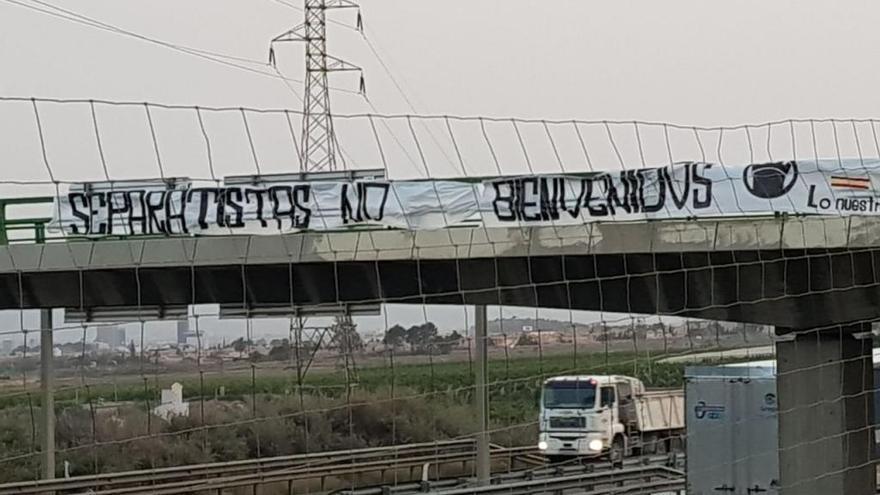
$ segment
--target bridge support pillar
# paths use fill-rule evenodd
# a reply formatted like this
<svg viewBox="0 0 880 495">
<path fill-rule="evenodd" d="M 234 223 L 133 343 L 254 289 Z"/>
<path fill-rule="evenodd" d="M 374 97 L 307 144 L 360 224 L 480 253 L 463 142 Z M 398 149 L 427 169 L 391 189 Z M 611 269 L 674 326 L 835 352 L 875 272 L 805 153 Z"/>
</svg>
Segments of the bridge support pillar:
<svg viewBox="0 0 880 495">
<path fill-rule="evenodd" d="M 54 392 L 54 378 L 53 355 L 54 345 L 53 332 L 52 309 L 40 309 L 41 346 L 40 355 L 41 359 L 40 378 L 42 400 L 41 409 L 41 425 L 42 429 L 41 446 L 41 469 L 43 479 L 55 479 L 55 427 Z"/>
<path fill-rule="evenodd" d="M 485 485 L 490 484 L 491 469 L 489 423 L 489 408 L 487 378 L 488 357 L 487 340 L 487 307 L 479 304 L 475 309 L 475 344 L 476 364 L 474 368 L 475 374 L 475 389 L 474 400 L 479 429 L 476 435 L 476 464 L 475 468 L 478 484 Z"/>
<path fill-rule="evenodd" d="M 835 493 L 851 495 L 872 495 L 876 493 L 876 475 L 874 462 L 873 379 L 871 323 L 861 323 L 818 329 L 776 329 L 782 340 L 777 343 L 777 385 L 779 420 L 779 462 L 781 495 L 823 495 Z"/>
</svg>

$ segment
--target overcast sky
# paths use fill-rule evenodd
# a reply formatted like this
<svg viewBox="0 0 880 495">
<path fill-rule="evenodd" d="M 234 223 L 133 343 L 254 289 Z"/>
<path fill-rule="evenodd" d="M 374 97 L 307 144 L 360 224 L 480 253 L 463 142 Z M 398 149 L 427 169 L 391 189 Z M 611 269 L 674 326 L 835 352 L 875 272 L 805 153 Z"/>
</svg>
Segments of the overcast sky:
<svg viewBox="0 0 880 495">
<path fill-rule="evenodd" d="M 351 28 L 355 21 L 354 11 L 333 11 L 332 17 L 348 27 L 331 24 L 329 52 L 364 68 L 371 106 L 357 94 L 357 76 L 334 75 L 333 109 L 338 113 L 421 113 L 567 119 L 635 119 L 699 125 L 726 125 L 812 117 L 868 118 L 880 115 L 880 68 L 872 58 L 880 41 L 880 3 L 865 0 L 844 2 L 743 0 L 732 2 L 689 0 L 642 1 L 526 0 L 364 0 L 365 38 Z M 0 95 L 144 101 L 185 105 L 284 108 L 301 109 L 301 83 L 284 84 L 266 62 L 270 39 L 302 21 L 299 0 L 187 0 L 120 1 L 0 0 Z M 94 178 L 101 170 L 95 155 L 91 124 L 80 107 L 76 116 L 51 108 L 43 108 L 50 158 L 59 175 L 72 179 Z M 0 169 L 5 178 L 46 179 L 28 106 L 7 104 L 0 107 Z M 117 123 L 110 109 L 98 110 L 112 173 L 116 176 L 156 175 L 155 166 L 137 161 L 154 159 L 142 139 L 137 149 L 132 140 L 146 135 L 140 112 L 138 134 Z M 52 4 L 155 40 L 151 42 L 35 12 L 17 3 L 45 9 Z M 168 147 L 204 146 L 193 134 L 194 126 L 161 116 L 159 134 Z M 303 48 L 295 43 L 277 47 L 278 69 L 289 79 L 303 79 Z M 207 175 L 198 149 L 166 162 L 172 173 Z M 280 153 L 290 151 L 290 143 L 268 139 L 259 151 L 280 172 L 294 164 Z M 217 161 L 229 160 L 224 173 L 251 171 L 248 152 L 219 149 Z M 251 69 L 245 70 L 182 52 L 191 48 L 226 56 L 221 59 Z M 423 308 L 400 309 L 400 320 L 411 324 L 425 319 Z M 115 159 L 114 144 L 128 150 L 127 159 Z M 219 122 L 208 124 L 215 136 L 226 135 Z M 357 153 L 359 136 L 342 142 Z M 637 157 L 632 146 L 623 146 L 626 158 Z M 13 193 L 24 194 L 33 190 L 16 185 Z M 451 328 L 459 317 L 445 316 Z M 595 320 L 595 315 L 580 315 L 576 319 Z"/>
<path fill-rule="evenodd" d="M 879 40 L 880 3 L 865 0 L 839 2 L 742 0 L 734 2 L 687 0 L 642 1 L 528 0 L 364 0 L 363 11 L 367 35 L 421 112 L 554 118 L 661 120 L 691 124 L 734 124 L 797 117 L 876 117 L 880 103 L 874 95 L 880 82 L 880 68 L 871 58 Z M 102 98 L 187 104 L 300 108 L 300 103 L 281 82 L 140 41 L 55 18 L 0 0 L 1 95 Z M 269 39 L 302 21 L 302 13 L 273 0 L 154 0 L 149 2 L 109 0 L 48 1 L 128 30 L 169 42 L 265 62 Z M 351 29 L 331 25 L 329 51 L 366 69 L 369 95 L 381 112 L 407 112 L 408 108 L 362 38 Z M 291 44 L 278 49 L 279 68 L 290 78 L 302 78 L 302 47 Z M 357 96 L 334 94 L 336 112 L 353 112 L 370 110 Z M 357 89 L 357 78 L 341 76 L 334 80 L 335 87 Z M 343 23 L 354 24 L 352 11 L 336 11 L 331 15 Z M 300 6 L 302 0 L 283 0 Z"/>
<path fill-rule="evenodd" d="M 708 126 L 758 123 L 793 118 L 868 118 L 880 115 L 880 67 L 870 59 L 880 39 L 878 2 L 755 1 L 711 2 L 692 0 L 639 1 L 427 0 L 367 0 L 363 7 L 366 38 L 353 29 L 356 12 L 346 9 L 330 11 L 329 52 L 364 68 L 370 103 L 356 93 L 359 83 L 355 74 L 333 74 L 332 106 L 335 113 L 411 113 L 596 120 L 642 120 Z M 0 0 L 0 96 L 87 98 L 188 105 L 302 109 L 303 45 L 293 42 L 277 46 L 277 69 L 291 80 L 287 85 L 267 63 L 270 39 L 302 21 L 301 0 L 78 1 L 61 4 L 56 0 Z M 214 170 L 209 173 L 204 142 L 192 111 L 153 111 L 165 174 L 194 177 L 255 172 L 239 114 L 204 115 L 214 150 Z M 93 126 L 86 105 L 40 105 L 49 162 L 57 180 L 99 180 L 105 175 L 97 156 Z M 159 175 L 142 107 L 119 109 L 98 106 L 97 117 L 110 175 L 115 179 Z M 522 132 L 533 162 L 525 164 L 509 123 L 490 124 L 488 134 L 499 151 L 502 173 L 569 170 L 586 166 L 569 126 L 552 127 L 564 163 L 558 165 L 540 125 L 523 125 Z M 728 132 L 722 156 L 714 156 L 718 136 L 706 133 L 701 151 L 688 131 L 671 132 L 674 160 L 703 159 L 740 163 L 791 154 L 789 128 L 751 129 L 755 152 L 747 153 L 745 132 Z M 5 167 L 5 176 L 25 182 L 48 179 L 34 128 L 33 111 L 27 103 L 0 103 L 0 150 L 15 167 Z M 249 116 L 261 173 L 288 172 L 296 161 L 288 127 L 279 116 Z M 378 126 L 393 178 L 425 175 L 404 120 Z M 639 156 L 631 125 L 612 128 L 626 167 L 665 164 L 669 159 L 660 128 L 641 128 L 644 152 Z M 356 168 L 382 167 L 367 119 L 336 120 L 340 141 Z M 415 125 L 432 177 L 460 174 L 442 123 Z M 470 175 L 496 173 L 475 125 L 453 123 Z M 582 129 L 596 169 L 621 168 L 602 126 Z M 851 129 L 841 123 L 840 140 L 844 148 L 859 133 L 866 153 L 880 153 L 869 128 Z M 797 155 L 813 157 L 809 128 L 798 126 Z M 105 30 L 56 17 L 73 15 L 104 23 Z M 829 144 L 832 129 L 819 126 L 819 138 Z M 835 156 L 838 150 L 819 144 L 820 155 Z M 76 12 L 51 11 L 51 4 Z M 774 146 L 763 146 L 769 132 Z"/>
</svg>

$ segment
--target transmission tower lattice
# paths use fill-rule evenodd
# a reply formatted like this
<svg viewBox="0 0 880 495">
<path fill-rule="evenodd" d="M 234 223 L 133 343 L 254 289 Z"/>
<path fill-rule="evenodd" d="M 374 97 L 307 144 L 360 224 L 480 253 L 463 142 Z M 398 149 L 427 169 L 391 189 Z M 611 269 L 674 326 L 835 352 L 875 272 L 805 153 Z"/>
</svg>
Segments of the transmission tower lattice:
<svg viewBox="0 0 880 495">
<path fill-rule="evenodd" d="M 362 28 L 359 5 L 349 0 L 304 0 L 305 22 L 282 34 L 272 40 L 272 44 L 279 42 L 300 41 L 306 44 L 305 90 L 301 144 L 301 171 L 306 172 L 326 170 L 337 170 L 338 166 L 339 149 L 332 120 L 328 79 L 328 74 L 332 72 L 361 72 L 360 91 L 364 93 L 364 81 L 361 68 L 326 53 L 326 14 L 328 9 L 358 8 L 357 24 L 358 30 Z M 274 50 L 270 47 L 270 63 L 275 64 Z M 346 164 L 341 159 L 343 170 Z"/>
</svg>

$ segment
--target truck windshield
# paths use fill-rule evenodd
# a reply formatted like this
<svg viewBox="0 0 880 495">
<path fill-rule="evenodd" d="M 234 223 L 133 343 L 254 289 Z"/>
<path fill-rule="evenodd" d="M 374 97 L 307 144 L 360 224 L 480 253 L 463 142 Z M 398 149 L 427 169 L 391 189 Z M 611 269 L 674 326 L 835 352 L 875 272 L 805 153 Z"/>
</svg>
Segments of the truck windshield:
<svg viewBox="0 0 880 495">
<path fill-rule="evenodd" d="M 595 402 L 596 388 L 594 384 L 583 381 L 561 382 L 550 382 L 545 385 L 543 397 L 543 404 L 545 408 L 592 408 Z"/>
</svg>

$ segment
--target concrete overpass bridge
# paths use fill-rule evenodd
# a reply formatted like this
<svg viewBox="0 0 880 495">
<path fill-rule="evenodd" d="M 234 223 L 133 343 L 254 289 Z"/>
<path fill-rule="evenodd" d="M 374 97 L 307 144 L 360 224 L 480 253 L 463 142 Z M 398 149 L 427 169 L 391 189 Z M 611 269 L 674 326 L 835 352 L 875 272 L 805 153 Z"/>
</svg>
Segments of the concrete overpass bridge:
<svg viewBox="0 0 880 495">
<path fill-rule="evenodd" d="M 101 239 L 103 240 L 0 244 L 0 309 L 64 308 L 85 312 L 132 309 L 159 314 L 190 304 L 219 304 L 232 310 L 290 311 L 290 307 L 354 305 L 382 303 L 505 305 L 682 316 L 765 324 L 795 329 L 831 326 L 880 318 L 880 222 L 871 217 L 774 217 L 590 224 L 576 227 L 462 228 L 433 231 L 368 230 L 278 235 Z"/>
<path fill-rule="evenodd" d="M 778 342 L 781 493 L 873 493 L 872 424 L 871 322 L 880 318 L 880 220 L 864 216 L 776 216 L 598 223 L 575 226 L 499 228 L 467 227 L 428 231 L 375 229 L 279 235 L 188 237 L 135 237 L 112 239 L 54 241 L 42 231 L 46 219 L 17 220 L 8 225 L 34 232 L 31 242 L 13 242 L 0 246 L 0 309 L 63 308 L 90 316 L 110 312 L 133 312 L 149 318 L 170 314 L 192 304 L 219 304 L 223 310 L 247 314 L 253 311 L 287 314 L 304 307 L 352 307 L 382 303 L 524 306 L 684 316 L 775 325 L 782 339 Z"/>
<path fill-rule="evenodd" d="M 880 162 L 866 157 L 871 142 L 880 156 L 874 120 L 780 121 L 761 125 L 703 128 L 644 122 L 558 121 L 422 116 L 336 115 L 337 129 L 354 169 L 379 165 L 394 178 L 416 176 L 430 186 L 407 198 L 435 215 L 448 213 L 432 177 L 457 177 L 495 187 L 495 202 L 477 204 L 479 214 L 494 211 L 494 222 L 457 222 L 432 229 L 364 226 L 257 235 L 104 235 L 97 239 L 70 231 L 58 239 L 46 228 L 49 218 L 17 217 L 6 209 L 25 203 L 50 205 L 56 198 L 26 198 L 32 189 L 64 199 L 67 187 L 86 181 L 191 176 L 219 187 L 231 182 L 216 175 L 224 159 L 239 173 L 244 162 L 258 173 L 287 172 L 299 162 L 295 124 L 288 110 L 180 107 L 124 102 L 65 101 L 6 98 L 3 116 L 11 120 L 2 137 L 9 153 L 0 191 L 20 199 L 0 203 L 0 310 L 63 308 L 87 318 L 182 316 L 188 304 L 213 304 L 237 316 L 259 313 L 285 315 L 317 307 L 350 309 L 384 303 L 506 305 L 681 316 L 776 325 L 778 335 L 781 486 L 786 494 L 873 493 L 872 424 L 871 323 L 880 318 L 880 206 L 871 193 Z M 89 232 L 89 189 L 80 188 L 78 200 L 68 196 L 68 218 L 87 218 L 76 227 Z M 289 218 L 302 221 L 294 207 L 306 189 L 287 186 Z M 579 211 L 581 205 L 591 212 L 567 223 L 529 221 Z M 358 201 L 340 215 L 369 216 L 368 204 Z M 811 158 L 801 171 L 778 157 Z M 234 187 L 251 187 L 260 178 L 238 176 Z M 91 110 L 74 119 L 63 110 Z M 581 193 L 559 198 L 557 187 Z M 627 204 L 626 215 L 615 215 L 612 207 Z M 275 198 L 258 191 L 255 204 Z M 724 166 L 730 163 L 750 164 L 745 171 Z M 452 200 L 467 198 L 457 188 Z M 649 164 L 670 164 L 647 172 Z M 195 211 L 201 222 L 206 210 Z"/>
</svg>

